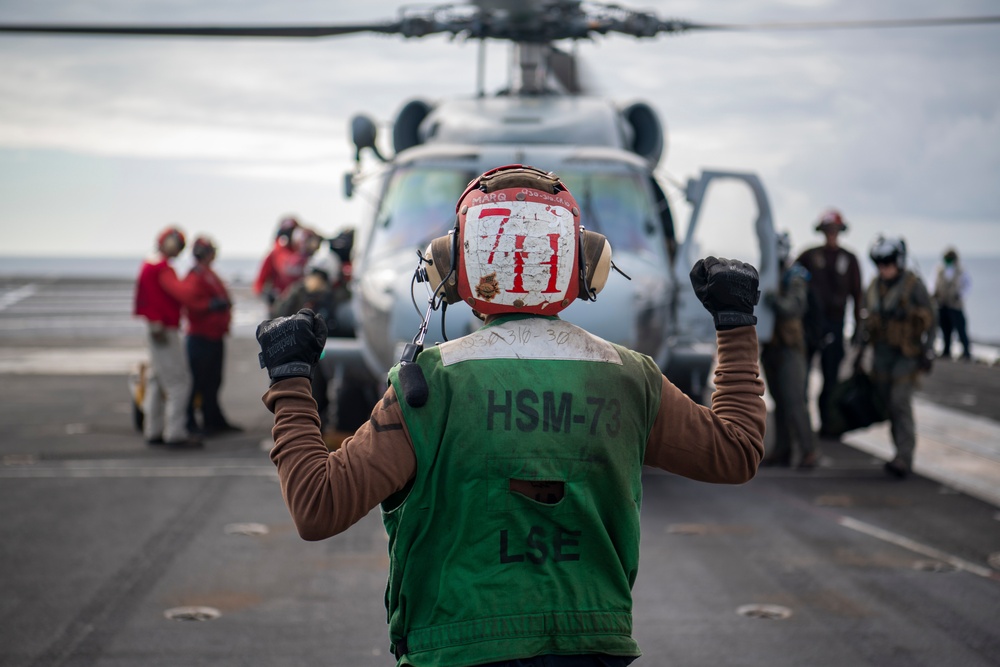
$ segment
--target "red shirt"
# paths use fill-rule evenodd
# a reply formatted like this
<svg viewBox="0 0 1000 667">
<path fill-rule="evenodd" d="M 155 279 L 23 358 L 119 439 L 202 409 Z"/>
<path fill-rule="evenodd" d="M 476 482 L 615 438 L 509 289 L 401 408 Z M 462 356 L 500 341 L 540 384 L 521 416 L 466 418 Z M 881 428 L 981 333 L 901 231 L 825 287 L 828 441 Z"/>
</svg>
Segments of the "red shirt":
<svg viewBox="0 0 1000 667">
<path fill-rule="evenodd" d="M 185 285 L 178 279 L 174 270 L 168 262 L 167 258 L 161 255 L 157 255 L 143 262 L 136 285 L 133 314 L 146 318 L 149 322 L 160 322 L 169 328 L 179 328 L 182 303 L 189 298 Z"/>
<path fill-rule="evenodd" d="M 221 308 L 217 306 L 223 301 L 231 305 L 231 300 L 224 284 L 209 266 L 202 264 L 196 264 L 185 278 L 184 283 L 190 291 L 190 300 L 184 304 L 188 322 L 187 334 L 220 341 L 229 330 L 231 319 L 231 307 Z"/>
<path fill-rule="evenodd" d="M 259 295 L 266 290 L 273 292 L 275 296 L 280 296 L 288 287 L 302 276 L 302 271 L 305 261 L 300 259 L 300 254 L 288 246 L 277 243 L 263 261 L 253 286 L 254 292 Z"/>
<path fill-rule="evenodd" d="M 288 288 L 301 280 L 305 274 L 305 268 L 310 256 L 295 251 L 278 256 L 276 263 L 279 278 L 275 282 L 275 287 L 278 291 L 279 296 L 285 294 Z"/>
</svg>

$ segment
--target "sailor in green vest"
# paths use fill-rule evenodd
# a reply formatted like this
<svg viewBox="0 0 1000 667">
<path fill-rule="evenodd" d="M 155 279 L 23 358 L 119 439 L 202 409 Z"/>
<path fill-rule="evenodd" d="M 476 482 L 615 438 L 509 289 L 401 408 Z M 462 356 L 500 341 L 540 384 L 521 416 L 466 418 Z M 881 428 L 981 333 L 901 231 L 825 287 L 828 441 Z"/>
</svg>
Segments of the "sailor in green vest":
<svg viewBox="0 0 1000 667">
<path fill-rule="evenodd" d="M 454 233 L 430 243 L 423 267 L 439 301 L 468 303 L 486 323 L 479 331 L 426 350 L 413 349 L 389 374 L 390 385 L 368 421 L 335 452 L 324 446 L 308 377 L 325 343 L 325 326 L 310 310 L 262 323 L 256 333 L 272 385 L 262 399 L 275 416 L 273 458 L 286 502 L 302 538 L 317 541 L 344 531 L 379 503 L 389 539 L 389 578 L 386 595 L 391 650 L 399 665 L 553 667 L 625 666 L 641 654 L 632 636 L 632 589 L 638 568 L 641 468 L 645 464 L 705 482 L 740 484 L 753 478 L 762 456 L 765 413 L 753 309 L 759 297 L 757 270 L 742 262 L 711 257 L 698 261 L 690 274 L 695 293 L 713 316 L 717 331 L 718 361 L 711 409 L 694 402 L 669 382 L 651 358 L 603 340 L 557 317 L 576 298 L 594 300 L 609 275 L 612 251 L 604 236 L 580 229 L 578 204 L 556 175 L 512 164 L 474 178 L 458 203 Z"/>
</svg>

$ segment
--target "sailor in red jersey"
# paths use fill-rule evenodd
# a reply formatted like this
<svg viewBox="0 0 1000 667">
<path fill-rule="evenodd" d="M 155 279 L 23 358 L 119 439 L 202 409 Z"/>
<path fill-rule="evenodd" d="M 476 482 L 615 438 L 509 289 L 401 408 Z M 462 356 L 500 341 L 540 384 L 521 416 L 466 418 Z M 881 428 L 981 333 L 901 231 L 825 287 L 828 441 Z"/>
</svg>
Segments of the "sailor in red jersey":
<svg viewBox="0 0 1000 667">
<path fill-rule="evenodd" d="M 224 283 L 211 267 L 217 253 L 216 245 L 207 237 L 199 236 L 194 241 L 191 252 L 196 262 L 184 281 L 191 291 L 191 300 L 184 305 L 188 323 L 186 343 L 187 356 L 192 378 L 192 386 L 188 403 L 186 420 L 188 432 L 199 432 L 208 435 L 241 430 L 226 419 L 222 412 L 218 396 L 222 384 L 225 352 L 224 338 L 229 331 L 232 303 Z M 199 410 L 202 418 L 200 425 L 197 416 Z"/>
<path fill-rule="evenodd" d="M 289 262 L 293 262 L 296 254 L 292 247 L 292 234 L 300 226 L 298 221 L 295 217 L 287 216 L 280 221 L 273 246 L 263 260 L 253 285 L 253 290 L 256 295 L 262 296 L 270 308 L 275 301 L 296 278 L 289 279 L 283 269 Z"/>
<path fill-rule="evenodd" d="M 186 429 L 186 408 L 190 390 L 190 376 L 179 332 L 182 304 L 190 300 L 190 289 L 177 276 L 169 261 L 178 256 L 185 246 L 184 234 L 176 227 L 167 227 L 157 238 L 157 251 L 143 262 L 136 286 L 134 306 L 134 314 L 147 319 L 150 363 L 143 405 L 144 417 L 143 431 L 147 441 L 150 445 L 166 444 L 172 447 L 202 447 L 201 441 L 191 436 Z"/>
</svg>

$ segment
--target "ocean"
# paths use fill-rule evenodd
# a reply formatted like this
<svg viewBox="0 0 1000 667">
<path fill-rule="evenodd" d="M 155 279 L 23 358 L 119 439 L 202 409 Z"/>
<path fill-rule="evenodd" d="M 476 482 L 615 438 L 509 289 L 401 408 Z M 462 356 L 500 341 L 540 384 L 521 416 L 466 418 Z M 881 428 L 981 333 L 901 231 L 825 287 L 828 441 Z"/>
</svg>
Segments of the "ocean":
<svg viewBox="0 0 1000 667">
<path fill-rule="evenodd" d="M 996 347 L 1000 346 L 1000 306 L 1000 257 L 988 256 L 977 256 L 967 257 L 963 255 L 960 261 L 972 280 L 970 290 L 966 297 L 965 311 L 969 336 L 973 342 Z M 914 256 L 908 266 L 922 277 L 929 290 L 933 290 L 938 265 L 942 262 L 939 256 Z M 875 268 L 866 256 L 862 262 L 863 278 L 866 284 L 875 276 Z M 955 348 L 956 339 L 953 343 L 953 352 Z"/>
<path fill-rule="evenodd" d="M 113 279 L 134 278 L 138 273 L 143 257 L 59 257 L 35 256 L 0 256 L 0 276 L 12 276 L 38 278 L 104 278 Z M 213 268 L 226 282 L 237 285 L 247 285 L 252 283 L 257 273 L 262 258 L 234 257 L 222 256 L 215 261 Z M 178 274 L 183 276 L 191 266 L 191 261 L 183 259 L 173 263 Z"/>
<path fill-rule="evenodd" d="M 70 277 L 125 279 L 134 278 L 142 261 L 142 257 L 54 257 L 0 256 L 0 276 L 16 276 L 45 278 Z M 966 301 L 966 312 L 969 334 L 974 343 L 1000 347 L 1000 311 L 998 297 L 1000 293 L 1000 257 L 984 256 L 963 257 L 962 262 L 970 276 L 972 285 Z M 223 279 L 235 286 L 249 285 L 255 277 L 261 258 L 223 256 L 217 260 L 214 267 Z M 939 259 L 937 256 L 915 256 L 909 265 L 918 272 L 931 290 Z M 874 268 L 866 258 L 861 259 L 863 278 L 866 284 L 874 277 Z M 190 264 L 182 260 L 177 263 L 178 272 L 183 275 Z"/>
</svg>

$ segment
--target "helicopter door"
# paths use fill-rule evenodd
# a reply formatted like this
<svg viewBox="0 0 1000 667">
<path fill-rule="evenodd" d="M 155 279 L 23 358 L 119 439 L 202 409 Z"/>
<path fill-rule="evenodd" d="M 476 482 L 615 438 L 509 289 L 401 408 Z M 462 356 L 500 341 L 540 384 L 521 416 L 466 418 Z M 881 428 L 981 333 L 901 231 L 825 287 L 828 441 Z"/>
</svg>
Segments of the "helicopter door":
<svg viewBox="0 0 1000 667">
<path fill-rule="evenodd" d="M 673 305 L 674 315 L 673 319 L 677 337 L 694 345 L 706 342 L 714 343 L 714 328 L 710 317 L 691 289 L 688 274 L 696 261 L 706 255 L 724 256 L 751 263 L 759 270 L 761 294 L 777 288 L 779 276 L 775 234 L 770 204 L 763 186 L 756 173 L 713 171 L 703 171 L 699 179 L 689 179 L 686 189 L 686 196 L 693 209 L 674 268 L 677 287 Z M 731 246 L 724 246 L 719 243 L 728 236 L 723 229 L 717 233 L 709 229 L 698 229 L 710 183 L 716 180 L 734 180 L 747 184 L 757 208 L 755 221 L 748 240 L 756 237 L 758 254 L 751 249 L 733 251 Z M 762 344 L 770 340 L 774 327 L 774 316 L 771 310 L 759 304 L 756 309 L 758 338 Z"/>
<path fill-rule="evenodd" d="M 677 243 L 675 228 L 672 214 L 667 197 L 665 193 L 658 183 L 655 178 L 651 176 L 649 180 L 655 200 L 661 224 L 664 234 L 667 251 L 671 269 L 676 261 Z"/>
</svg>

